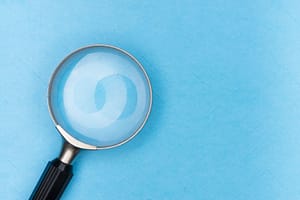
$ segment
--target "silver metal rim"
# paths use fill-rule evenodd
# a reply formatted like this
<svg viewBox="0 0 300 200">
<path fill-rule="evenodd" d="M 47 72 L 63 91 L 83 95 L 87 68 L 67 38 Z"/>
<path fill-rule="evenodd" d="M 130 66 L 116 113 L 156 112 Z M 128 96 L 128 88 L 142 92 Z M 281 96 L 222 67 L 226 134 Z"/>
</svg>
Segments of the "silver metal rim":
<svg viewBox="0 0 300 200">
<path fill-rule="evenodd" d="M 141 64 L 136 58 L 126 51 L 120 48 L 111 45 L 101 44 L 92 44 L 94 45 L 90 45 L 82 47 L 74 51 L 64 58 L 57 67 L 53 73 L 50 80 L 48 88 L 48 98 L 47 96 L 48 104 L 48 108 L 51 118 L 54 123 L 56 128 L 63 138 L 72 145 L 76 147 L 81 149 L 96 150 L 100 150 L 109 149 L 120 146 L 126 143 L 131 140 L 141 131 L 145 124 L 150 114 L 152 106 L 152 88 L 149 77 L 148 76 L 144 68 Z M 124 140 L 118 143 L 112 145 L 106 146 L 95 146 L 81 141 L 75 138 L 70 134 L 60 125 L 55 116 L 54 113 L 51 102 L 51 95 L 53 82 L 56 76 L 56 75 L 61 68 L 65 62 L 67 60 L 72 56 L 77 53 L 83 50 L 90 48 L 94 48 L 95 47 L 99 47 L 110 48 L 118 51 L 130 57 L 140 68 L 143 72 L 146 78 L 149 88 L 149 97 L 150 103 L 149 108 L 143 122 L 142 123 L 140 127 L 135 130 L 131 136 Z"/>
</svg>

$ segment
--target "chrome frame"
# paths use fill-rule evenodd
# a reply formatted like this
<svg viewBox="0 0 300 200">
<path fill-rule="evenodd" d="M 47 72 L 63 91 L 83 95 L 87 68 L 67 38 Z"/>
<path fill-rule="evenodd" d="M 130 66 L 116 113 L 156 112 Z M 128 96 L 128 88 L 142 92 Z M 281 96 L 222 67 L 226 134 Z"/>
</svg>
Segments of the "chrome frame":
<svg viewBox="0 0 300 200">
<path fill-rule="evenodd" d="M 146 72 L 141 64 L 136 58 L 126 51 L 120 48 L 114 46 L 103 44 L 92 44 L 94 45 L 89 45 L 78 49 L 74 51 L 64 58 L 57 67 L 52 75 L 49 83 L 48 92 L 48 109 L 51 117 L 54 123 L 56 128 L 63 138 L 70 144 L 75 147 L 73 151 L 76 154 L 75 150 L 77 149 L 98 150 L 109 149 L 120 146 L 128 142 L 134 138 L 141 130 L 144 126 L 150 114 L 152 106 L 152 87 L 148 76 Z M 56 75 L 59 71 L 67 59 L 68 59 L 76 53 L 89 48 L 93 48 L 98 47 L 110 48 L 118 51 L 130 57 L 140 68 L 143 72 L 146 78 L 150 91 L 149 95 L 150 101 L 150 105 L 147 113 L 141 126 L 135 130 L 131 136 L 124 140 L 118 143 L 112 145 L 106 146 L 95 146 L 81 141 L 75 138 L 62 127 L 57 120 L 54 114 L 53 109 L 51 106 L 51 94 L 53 82 Z M 60 159 L 66 163 L 72 162 L 72 158 L 67 158 L 64 153 L 64 149 L 61 154 Z M 64 143 L 63 150 L 67 145 L 69 151 L 68 144 Z M 74 155 L 70 154 L 69 157 Z"/>
</svg>

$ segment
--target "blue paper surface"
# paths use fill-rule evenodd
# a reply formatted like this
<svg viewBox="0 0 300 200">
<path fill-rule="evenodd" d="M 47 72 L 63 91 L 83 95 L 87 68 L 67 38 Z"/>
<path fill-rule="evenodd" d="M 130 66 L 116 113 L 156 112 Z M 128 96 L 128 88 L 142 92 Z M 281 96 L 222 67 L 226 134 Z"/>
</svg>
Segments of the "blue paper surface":
<svg viewBox="0 0 300 200">
<path fill-rule="evenodd" d="M 47 162 L 59 155 L 61 140 L 48 114 L 46 97 L 49 78 L 57 65 L 68 53 L 82 46 L 95 43 L 104 43 L 118 46 L 132 53 L 144 66 L 152 82 L 154 96 L 152 113 L 143 131 L 131 142 L 117 149 L 94 152 L 83 151 L 74 163 L 74 176 L 62 199 L 157 200 L 263 200 L 267 199 L 286 200 L 300 200 L 300 55 L 300 2 L 295 0 L 259 1 L 234 1 L 230 0 L 202 1 L 191 0 L 183 1 L 129 1 L 125 0 L 105 1 L 11 1 L 5 0 L 0 2 L 0 147 L 0 199 L 24 200 L 29 197 Z"/>
</svg>

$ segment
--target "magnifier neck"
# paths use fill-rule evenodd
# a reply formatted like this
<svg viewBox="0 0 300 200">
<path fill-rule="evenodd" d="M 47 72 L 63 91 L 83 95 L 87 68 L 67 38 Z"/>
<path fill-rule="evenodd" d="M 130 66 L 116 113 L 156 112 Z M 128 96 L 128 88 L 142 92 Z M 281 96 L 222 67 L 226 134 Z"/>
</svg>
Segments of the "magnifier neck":
<svg viewBox="0 0 300 200">
<path fill-rule="evenodd" d="M 71 164 L 77 154 L 78 153 L 80 149 L 76 147 L 75 147 L 66 141 L 64 141 L 61 152 L 59 158 L 60 161 L 66 164 Z"/>
</svg>

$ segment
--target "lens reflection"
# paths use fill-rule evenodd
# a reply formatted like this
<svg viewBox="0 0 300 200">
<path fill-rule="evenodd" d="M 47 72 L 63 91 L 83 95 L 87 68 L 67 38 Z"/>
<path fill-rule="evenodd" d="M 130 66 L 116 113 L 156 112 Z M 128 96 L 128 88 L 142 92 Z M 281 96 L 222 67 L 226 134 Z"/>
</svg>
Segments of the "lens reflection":
<svg viewBox="0 0 300 200">
<path fill-rule="evenodd" d="M 100 46 L 82 49 L 73 54 L 64 61 L 59 69 L 56 73 L 50 87 L 50 104 L 55 119 L 67 132 L 80 141 L 97 146 L 109 146 L 117 144 L 130 137 L 143 123 L 147 115 L 150 108 L 151 102 L 150 96 L 151 90 L 148 80 L 144 72 L 135 60 L 125 53 L 110 47 Z"/>
</svg>

